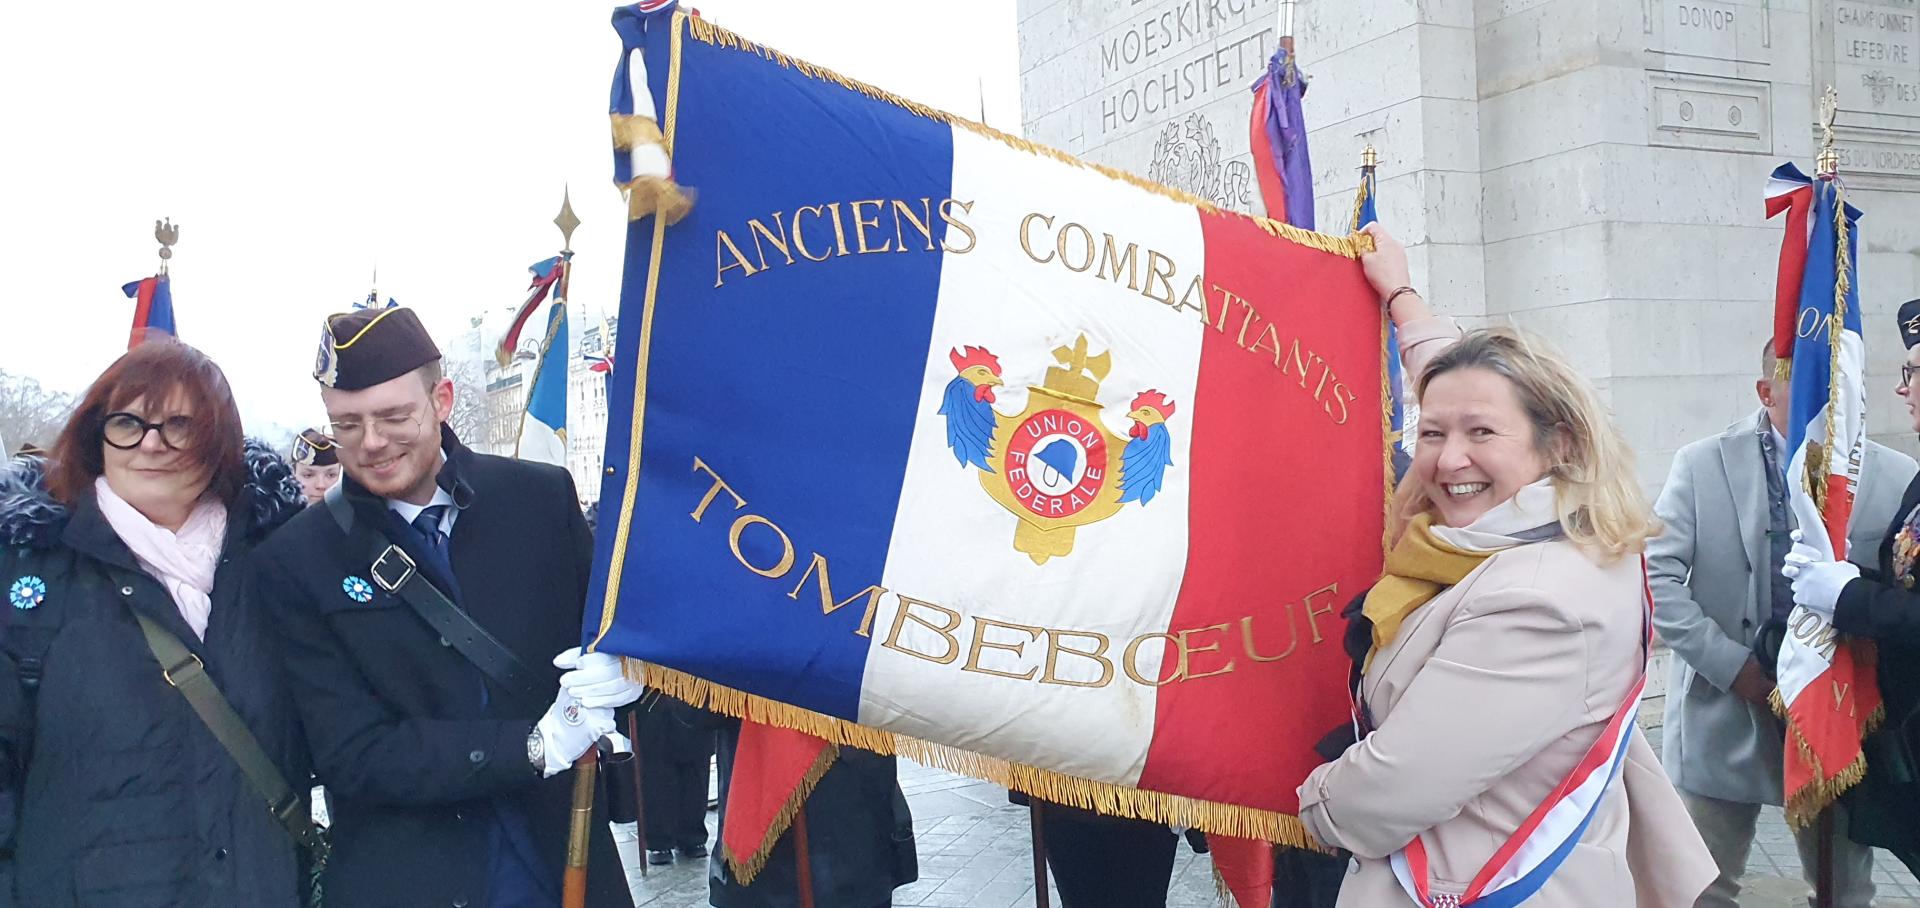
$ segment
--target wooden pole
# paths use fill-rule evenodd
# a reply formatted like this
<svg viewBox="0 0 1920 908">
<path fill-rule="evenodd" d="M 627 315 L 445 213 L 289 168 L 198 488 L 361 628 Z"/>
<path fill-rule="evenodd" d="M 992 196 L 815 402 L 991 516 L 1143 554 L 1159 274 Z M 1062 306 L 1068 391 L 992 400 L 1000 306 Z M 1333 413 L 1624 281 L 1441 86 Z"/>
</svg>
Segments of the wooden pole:
<svg viewBox="0 0 1920 908">
<path fill-rule="evenodd" d="M 636 807 L 636 829 L 642 879 L 647 878 L 649 871 L 649 863 L 647 859 L 648 843 L 646 834 L 643 783 L 644 778 L 642 763 L 643 759 L 638 728 L 638 707 L 627 714 L 627 736 L 632 747 L 633 756 L 634 788 Z"/>
<path fill-rule="evenodd" d="M 1817 863 L 1815 881 L 1815 908 L 1834 908 L 1833 850 L 1834 838 L 1834 812 L 1831 806 L 1819 814 L 1817 829 Z"/>
<path fill-rule="evenodd" d="M 593 800 L 598 764 L 597 747 L 590 747 L 574 765 L 575 774 L 566 868 L 563 881 L 563 908 L 586 908 L 589 848 L 593 819 Z"/>
<path fill-rule="evenodd" d="M 796 813 L 791 827 L 794 837 L 796 868 L 796 881 L 800 908 L 814 908 L 813 886 L 811 869 L 809 839 L 806 812 L 803 805 Z"/>
<path fill-rule="evenodd" d="M 1048 861 L 1043 818 L 1042 802 L 1036 799 L 1030 801 L 1030 826 L 1034 869 L 1036 908 L 1050 908 L 1050 896 L 1047 865 Z"/>
</svg>

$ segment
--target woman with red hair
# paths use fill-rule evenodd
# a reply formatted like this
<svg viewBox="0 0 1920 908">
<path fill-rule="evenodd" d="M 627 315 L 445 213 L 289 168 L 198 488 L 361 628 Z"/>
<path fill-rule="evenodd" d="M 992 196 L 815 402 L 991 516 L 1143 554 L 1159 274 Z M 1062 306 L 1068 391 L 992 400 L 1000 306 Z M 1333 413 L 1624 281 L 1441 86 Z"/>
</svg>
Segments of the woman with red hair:
<svg viewBox="0 0 1920 908">
<path fill-rule="evenodd" d="M 304 833 L 306 774 L 296 722 L 279 681 L 271 634 L 243 558 L 254 542 L 301 507 L 301 493 L 286 464 L 265 446 L 245 441 L 229 384 L 216 364 L 192 347 L 168 340 L 147 342 L 121 357 L 96 380 L 70 418 L 48 460 L 22 459 L 0 476 L 0 578 L 9 598 L 0 608 L 0 904 L 44 906 L 258 906 L 291 908 L 301 903 L 302 855 L 293 833 Z"/>
</svg>

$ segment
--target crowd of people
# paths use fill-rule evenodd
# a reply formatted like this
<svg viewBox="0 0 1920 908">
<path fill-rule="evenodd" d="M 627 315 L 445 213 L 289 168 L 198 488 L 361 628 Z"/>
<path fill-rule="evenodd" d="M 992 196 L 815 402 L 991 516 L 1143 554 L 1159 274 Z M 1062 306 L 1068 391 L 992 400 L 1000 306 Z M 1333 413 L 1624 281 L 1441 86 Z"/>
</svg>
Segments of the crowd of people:
<svg viewBox="0 0 1920 908">
<path fill-rule="evenodd" d="M 0 757 L 0 906 L 547 908 L 560 905 L 572 800 L 567 770 L 591 749 L 623 750 L 627 714 L 639 713 L 648 863 L 707 859 L 707 767 L 717 752 L 724 799 L 738 724 L 644 692 L 614 657 L 578 647 L 594 534 L 566 470 L 473 453 L 446 425 L 455 399 L 434 341 L 411 310 L 390 307 L 330 316 L 314 374 L 328 421 L 279 453 L 246 438 L 227 378 L 202 352 L 167 338 L 137 345 L 97 378 L 48 451 L 13 459 L 0 479 Z M 1795 606 L 1828 616 L 1841 633 L 1876 641 L 1887 720 L 1867 742 L 1866 776 L 1837 807 L 1836 906 L 1866 908 L 1873 896 L 1873 846 L 1920 866 L 1920 593 L 1920 468 L 1902 453 L 1871 445 L 1858 491 L 1850 549 L 1873 564 L 1832 561 L 1798 539 L 1784 469 L 1786 392 L 1762 354 L 1755 413 L 1679 452 L 1656 502 L 1640 492 L 1631 451 L 1593 386 L 1542 338 L 1502 326 L 1463 332 L 1412 289 L 1404 249 L 1375 226 L 1363 268 L 1394 324 L 1419 414 L 1415 452 L 1391 504 L 1390 550 L 1380 580 L 1345 610 L 1356 722 L 1319 743 L 1326 761 L 1298 786 L 1302 826 L 1331 853 L 1281 850 L 1274 906 L 1459 905 L 1482 899 L 1533 906 L 1733 906 L 1762 805 L 1781 803 L 1784 730 L 1771 705 L 1779 637 Z M 804 806 L 813 835 L 801 858 L 789 833 L 749 885 L 712 859 L 710 898 L 720 908 L 799 906 L 877 908 L 917 875 L 911 821 L 892 758 L 846 747 Z M 1163 906 L 1180 835 L 1161 825 L 1036 804 L 1050 825 L 1053 870 L 1068 908 Z M 1656 633 L 1674 651 L 1662 765 L 1634 722 Z M 590 832 L 587 905 L 631 906 L 628 881 L 606 825 Z M 1910 381 L 1920 362 L 1920 300 L 1900 323 L 1909 355 L 1897 390 L 1920 433 Z M 1562 830 L 1532 821 L 1544 802 L 1565 797 L 1583 820 Z M 1553 853 L 1516 874 L 1502 870 L 1507 856 L 1546 844 Z M 313 783 L 326 790 L 328 826 L 314 826 L 307 798 Z"/>
</svg>

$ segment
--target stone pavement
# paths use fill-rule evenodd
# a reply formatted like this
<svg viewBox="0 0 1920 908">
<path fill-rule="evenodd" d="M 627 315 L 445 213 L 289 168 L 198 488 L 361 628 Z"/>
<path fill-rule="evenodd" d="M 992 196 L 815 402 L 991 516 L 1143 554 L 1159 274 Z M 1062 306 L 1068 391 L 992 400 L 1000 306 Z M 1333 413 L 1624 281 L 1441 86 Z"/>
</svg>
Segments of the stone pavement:
<svg viewBox="0 0 1920 908">
<path fill-rule="evenodd" d="M 915 817 L 920 881 L 895 891 L 893 905 L 947 908 L 1010 908 L 1035 904 L 1027 810 L 1008 803 L 1003 788 L 900 760 L 900 778 Z M 1797 908 L 1805 903 L 1797 853 L 1780 809 L 1764 810 L 1740 904 L 1745 908 Z M 706 908 L 706 860 L 656 867 L 643 879 L 635 869 L 629 875 L 638 908 Z M 1194 854 L 1182 843 L 1169 893 L 1168 908 L 1204 908 L 1216 905 L 1209 858 Z M 1880 908 L 1920 908 L 1920 883 L 1895 860 L 1882 851 L 1876 861 Z M 1057 908 L 1061 905 L 1056 891 L 1050 901 Z M 709 828 L 713 827 L 716 815 L 708 813 Z"/>
</svg>

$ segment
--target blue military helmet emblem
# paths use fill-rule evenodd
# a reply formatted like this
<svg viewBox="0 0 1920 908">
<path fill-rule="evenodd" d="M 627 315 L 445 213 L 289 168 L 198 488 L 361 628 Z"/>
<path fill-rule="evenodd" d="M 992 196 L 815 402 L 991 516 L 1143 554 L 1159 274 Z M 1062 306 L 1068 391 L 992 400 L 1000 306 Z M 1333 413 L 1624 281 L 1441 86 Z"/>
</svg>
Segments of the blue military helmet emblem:
<svg viewBox="0 0 1920 908">
<path fill-rule="evenodd" d="M 18 578 L 11 586 L 9 592 L 9 600 L 14 607 L 21 610 L 29 610 L 38 607 L 44 600 L 47 588 L 43 579 L 34 575 L 28 575 Z"/>
<path fill-rule="evenodd" d="M 366 580 L 356 576 L 348 576 L 342 580 L 342 589 L 346 596 L 354 602 L 363 604 L 371 601 L 374 594 L 374 587 Z"/>
</svg>

